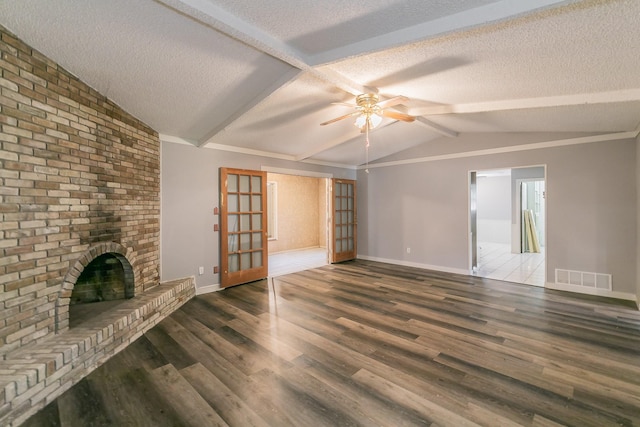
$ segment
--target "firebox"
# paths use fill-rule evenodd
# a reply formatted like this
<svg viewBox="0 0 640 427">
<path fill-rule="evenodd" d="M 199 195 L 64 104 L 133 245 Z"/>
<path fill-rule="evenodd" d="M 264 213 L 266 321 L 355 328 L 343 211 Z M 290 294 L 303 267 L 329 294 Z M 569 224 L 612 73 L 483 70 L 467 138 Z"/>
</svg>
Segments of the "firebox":
<svg viewBox="0 0 640 427">
<path fill-rule="evenodd" d="M 114 242 L 98 243 L 85 252 L 68 272 L 63 284 L 63 293 L 58 301 L 57 310 L 57 329 L 59 333 L 68 328 L 73 328 L 98 315 L 113 308 L 127 299 L 134 297 L 135 291 L 135 277 L 132 265 L 127 256 L 126 248 Z"/>
<path fill-rule="evenodd" d="M 106 253 L 95 258 L 85 267 L 77 281 L 71 294 L 69 312 L 70 328 L 82 323 L 88 315 L 92 316 L 111 308 L 123 300 L 133 297 L 133 283 L 127 283 L 127 277 L 123 264 L 126 260 L 121 260 L 116 254 Z M 91 303 L 90 307 L 86 306 Z"/>
</svg>

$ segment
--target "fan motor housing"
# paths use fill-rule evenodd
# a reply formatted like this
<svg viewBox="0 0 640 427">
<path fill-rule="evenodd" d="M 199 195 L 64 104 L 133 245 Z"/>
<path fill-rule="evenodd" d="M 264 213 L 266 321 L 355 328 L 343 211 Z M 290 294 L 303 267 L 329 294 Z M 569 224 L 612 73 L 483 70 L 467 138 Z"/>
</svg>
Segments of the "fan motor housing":
<svg viewBox="0 0 640 427">
<path fill-rule="evenodd" d="M 371 107 L 377 103 L 379 99 L 377 95 L 372 93 L 366 93 L 368 94 L 363 94 L 357 95 L 356 100 L 356 104 L 361 107 Z"/>
</svg>

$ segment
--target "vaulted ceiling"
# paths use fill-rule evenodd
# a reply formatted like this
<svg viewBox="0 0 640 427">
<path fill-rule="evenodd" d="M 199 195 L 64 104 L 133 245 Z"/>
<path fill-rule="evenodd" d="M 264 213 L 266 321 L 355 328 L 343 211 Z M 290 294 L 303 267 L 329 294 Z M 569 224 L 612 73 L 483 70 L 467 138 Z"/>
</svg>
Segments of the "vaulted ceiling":
<svg viewBox="0 0 640 427">
<path fill-rule="evenodd" d="M 352 166 L 364 164 L 363 136 L 350 118 L 322 127 L 320 123 L 353 111 L 347 106 L 335 103 L 353 103 L 355 94 L 374 92 L 383 100 L 402 94 L 410 99 L 392 108 L 418 117 L 413 124 L 386 119 L 371 134 L 370 161 L 380 159 L 398 152 L 435 141 L 455 141 L 461 134 L 495 132 L 559 132 L 597 134 L 639 131 L 640 108 L 640 0 L 557 1 L 553 0 L 264 0 L 55 0 L 0 0 L 0 24 L 159 132 L 163 140 L 309 162 Z"/>
</svg>

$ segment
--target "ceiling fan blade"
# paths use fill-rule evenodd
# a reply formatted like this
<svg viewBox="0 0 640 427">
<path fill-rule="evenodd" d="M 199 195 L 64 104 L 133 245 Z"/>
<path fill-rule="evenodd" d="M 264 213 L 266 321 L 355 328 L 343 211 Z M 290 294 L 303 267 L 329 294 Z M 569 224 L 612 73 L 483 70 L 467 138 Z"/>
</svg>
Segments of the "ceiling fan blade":
<svg viewBox="0 0 640 427">
<path fill-rule="evenodd" d="M 397 112 L 384 110 L 382 113 L 383 116 L 386 117 L 407 122 L 413 122 L 416 118 L 413 116 Z"/>
<path fill-rule="evenodd" d="M 322 123 L 320 125 L 322 126 L 330 124 L 347 118 L 361 114 L 361 112 L 357 111 L 356 111 L 349 114 L 344 115 L 333 119 Z"/>
<path fill-rule="evenodd" d="M 330 104 L 334 105 L 338 105 L 345 106 L 353 108 L 357 107 L 357 105 L 352 103 L 340 102 L 333 102 Z"/>
<path fill-rule="evenodd" d="M 406 102 L 410 99 L 404 96 L 397 96 L 392 98 L 377 103 L 377 106 L 381 108 L 382 109 L 397 105 Z"/>
</svg>

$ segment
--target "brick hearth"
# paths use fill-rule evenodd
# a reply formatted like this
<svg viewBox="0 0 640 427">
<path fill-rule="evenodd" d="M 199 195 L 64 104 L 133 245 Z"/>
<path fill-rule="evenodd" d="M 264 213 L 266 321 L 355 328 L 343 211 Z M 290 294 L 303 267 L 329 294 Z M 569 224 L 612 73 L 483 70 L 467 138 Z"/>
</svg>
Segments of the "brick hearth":
<svg viewBox="0 0 640 427">
<path fill-rule="evenodd" d="M 77 327 L 40 342 L 22 348 L 6 355 L 6 359 L 0 362 L 0 395 L 4 404 L 0 410 L 0 425 L 17 426 L 64 392 L 80 380 L 139 337 L 195 295 L 195 283 L 193 277 L 161 284 L 137 297 L 124 301 L 114 309 L 99 315 Z"/>
</svg>

